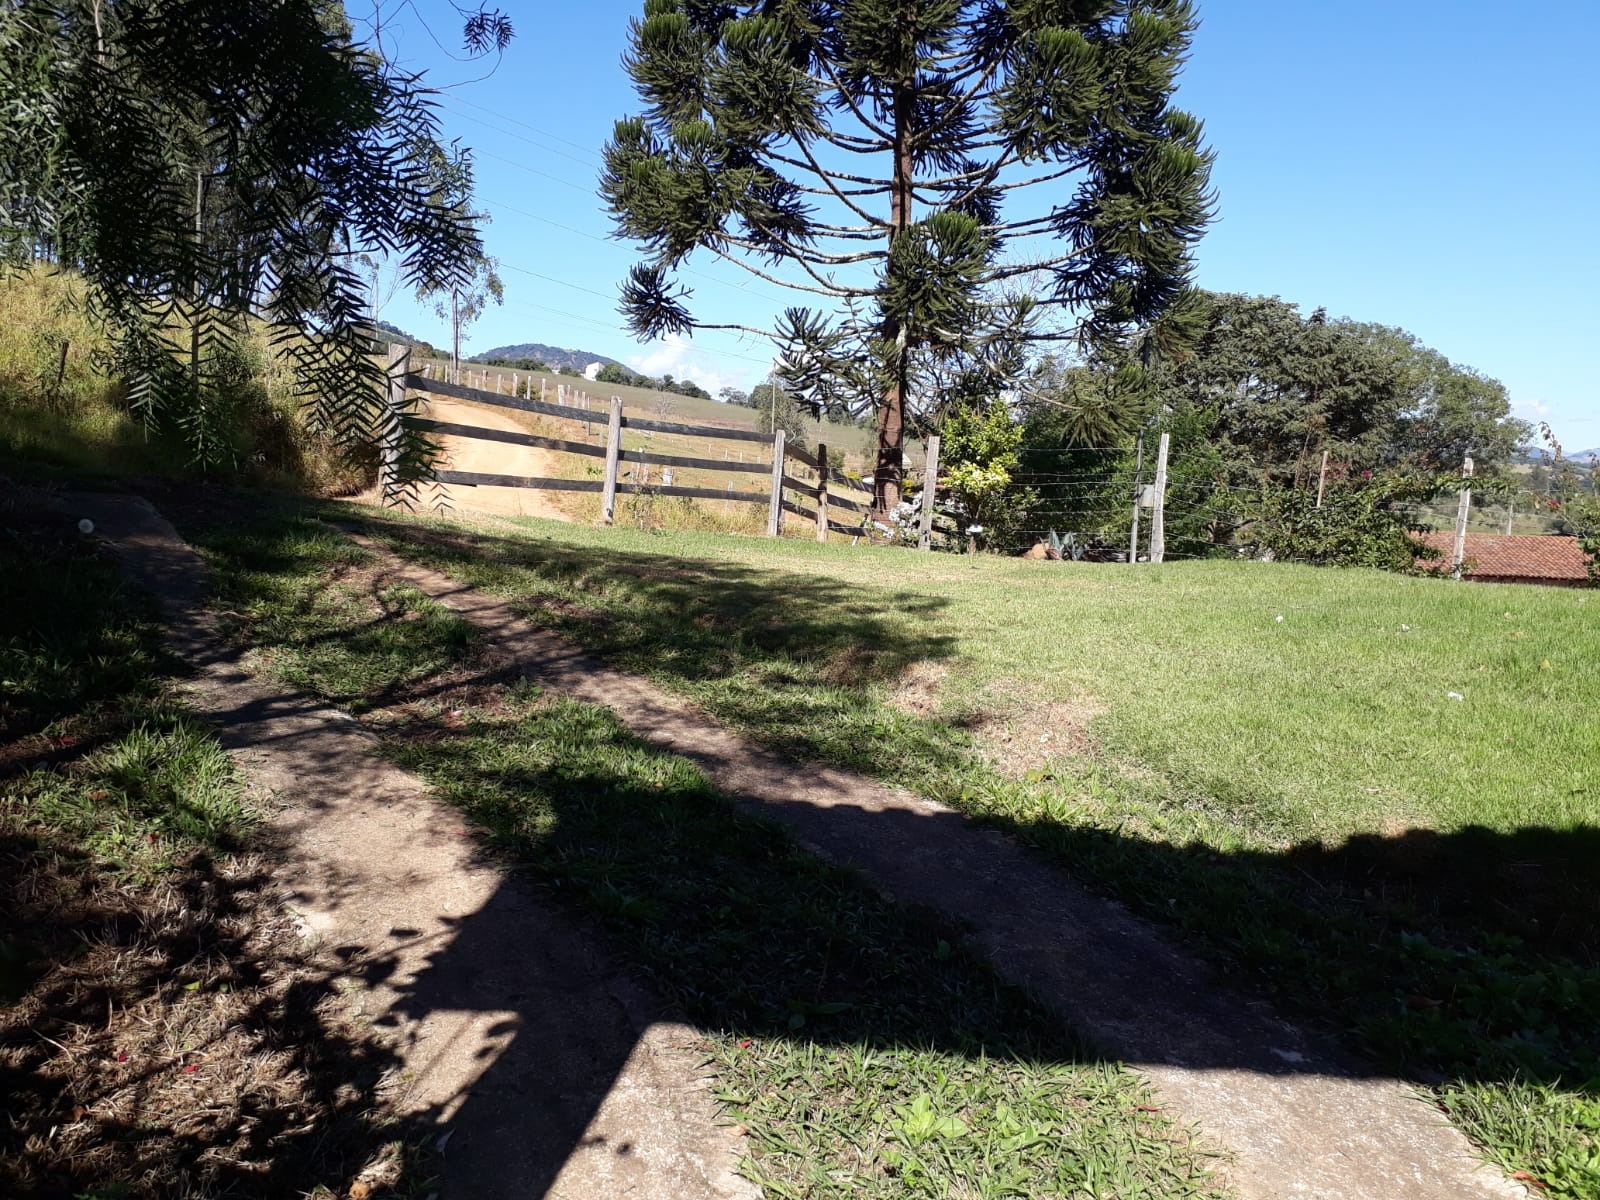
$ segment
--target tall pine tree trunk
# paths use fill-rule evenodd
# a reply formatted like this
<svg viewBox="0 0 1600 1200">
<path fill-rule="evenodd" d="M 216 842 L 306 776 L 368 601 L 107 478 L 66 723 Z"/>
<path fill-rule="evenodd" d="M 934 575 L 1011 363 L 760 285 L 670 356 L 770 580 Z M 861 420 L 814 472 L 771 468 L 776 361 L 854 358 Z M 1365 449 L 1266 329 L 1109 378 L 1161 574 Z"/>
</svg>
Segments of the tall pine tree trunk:
<svg viewBox="0 0 1600 1200">
<path fill-rule="evenodd" d="M 911 334 L 898 319 L 886 319 L 882 333 L 890 352 L 889 380 L 877 411 L 877 455 L 874 477 L 875 505 L 885 515 L 900 503 L 902 490 L 903 442 L 909 375 Z M 908 79 L 897 84 L 893 110 L 894 159 L 889 238 L 891 250 L 896 240 L 913 221 L 913 182 L 914 162 L 911 143 L 913 82 Z"/>
</svg>

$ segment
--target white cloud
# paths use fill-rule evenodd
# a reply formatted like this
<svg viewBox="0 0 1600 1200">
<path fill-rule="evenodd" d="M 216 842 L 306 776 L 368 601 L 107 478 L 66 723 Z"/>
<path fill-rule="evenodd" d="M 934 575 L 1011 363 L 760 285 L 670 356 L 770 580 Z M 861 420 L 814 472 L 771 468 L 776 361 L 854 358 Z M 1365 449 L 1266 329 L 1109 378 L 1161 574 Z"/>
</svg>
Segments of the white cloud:
<svg viewBox="0 0 1600 1200">
<path fill-rule="evenodd" d="M 718 360 L 695 347 L 690 339 L 678 334 L 668 334 L 639 353 L 628 358 L 628 365 L 639 372 L 656 377 L 669 373 L 677 380 L 691 379 L 715 397 L 723 387 L 748 388 L 761 369 L 754 364 L 742 367 L 734 363 Z"/>
<path fill-rule="evenodd" d="M 1553 411 L 1549 404 L 1536 400 L 1518 400 L 1513 402 L 1513 411 L 1524 418 L 1532 420 L 1547 419 Z"/>
</svg>

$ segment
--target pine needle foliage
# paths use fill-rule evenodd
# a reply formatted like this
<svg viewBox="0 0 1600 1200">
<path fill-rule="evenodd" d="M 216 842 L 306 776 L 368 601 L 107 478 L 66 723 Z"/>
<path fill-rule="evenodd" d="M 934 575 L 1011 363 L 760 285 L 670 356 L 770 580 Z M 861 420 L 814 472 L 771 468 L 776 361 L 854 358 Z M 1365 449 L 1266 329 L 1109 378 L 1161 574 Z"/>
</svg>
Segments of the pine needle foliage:
<svg viewBox="0 0 1600 1200">
<path fill-rule="evenodd" d="M 19 0 L 0 6 L 0 129 L 8 148 L 0 163 L 0 265 L 50 261 L 82 273 L 92 314 L 108 329 L 134 411 L 181 425 L 194 456 L 205 461 L 226 445 L 209 378 L 251 318 L 267 323 L 276 352 L 293 364 L 311 429 L 348 446 L 373 442 L 382 431 L 381 367 L 372 354 L 360 255 L 390 255 L 412 287 L 465 281 L 482 251 L 478 233 L 443 193 L 430 163 L 453 151 L 441 150 L 430 94 L 420 80 L 353 44 L 342 5 L 318 0 Z M 478 34 L 498 42 L 508 27 Z"/>
<path fill-rule="evenodd" d="M 1190 250 L 1210 218 L 1209 161 L 1199 121 L 1169 103 L 1197 20 L 1188 0 L 769 0 L 759 4 L 647 0 L 624 59 L 644 110 L 618 123 L 606 148 L 601 190 L 619 234 L 638 243 L 646 255 L 621 286 L 621 309 L 640 338 L 710 327 L 765 334 L 781 347 L 784 379 L 812 408 L 876 414 L 878 501 L 885 510 L 898 502 L 905 427 L 1014 385 L 1037 341 L 1118 342 L 1137 333 L 1152 346 L 1180 331 L 1189 301 Z M 773 329 L 697 322 L 674 272 L 695 252 L 736 263 L 756 276 L 822 299 L 788 308 Z"/>
</svg>

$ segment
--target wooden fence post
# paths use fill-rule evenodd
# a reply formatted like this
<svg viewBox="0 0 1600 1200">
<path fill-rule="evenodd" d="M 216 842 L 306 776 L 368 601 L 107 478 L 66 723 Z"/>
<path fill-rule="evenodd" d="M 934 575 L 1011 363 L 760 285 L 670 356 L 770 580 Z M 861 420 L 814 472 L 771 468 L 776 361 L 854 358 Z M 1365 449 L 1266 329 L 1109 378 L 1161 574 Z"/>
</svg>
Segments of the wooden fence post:
<svg viewBox="0 0 1600 1200">
<path fill-rule="evenodd" d="M 1319 471 L 1316 507 L 1319 511 L 1323 505 L 1329 457 L 1329 452 L 1326 448 L 1322 451 Z"/>
<path fill-rule="evenodd" d="M 930 551 L 935 507 L 940 441 L 939 435 L 930 435 L 927 441 L 918 543 L 919 550 Z"/>
<path fill-rule="evenodd" d="M 398 505 L 400 500 L 401 419 L 405 408 L 406 388 L 404 378 L 409 368 L 410 347 L 402 344 L 391 344 L 389 350 L 385 407 L 380 443 L 380 505 L 392 507 Z"/>
<path fill-rule="evenodd" d="M 610 525 L 614 522 L 616 492 L 621 443 L 622 403 L 620 397 L 613 397 L 607 436 L 604 480 L 602 496 L 602 516 L 605 524 Z"/>
<path fill-rule="evenodd" d="M 1155 484 L 1155 493 L 1150 536 L 1150 563 L 1164 562 L 1164 508 L 1170 433 L 1162 432 L 1159 444 Z"/>
<path fill-rule="evenodd" d="M 828 467 L 827 448 L 825 444 L 819 443 L 816 450 L 817 456 L 819 477 L 816 495 L 816 527 L 817 541 L 825 543 L 828 538 L 828 509 L 829 505 L 828 486 Z"/>
<path fill-rule="evenodd" d="M 1134 477 L 1130 541 L 1129 564 L 1136 564 L 1138 560 L 1138 541 L 1140 514 L 1142 498 L 1142 486 L 1141 482 L 1143 453 L 1143 435 L 1139 433 L 1136 444 L 1136 464 Z"/>
<path fill-rule="evenodd" d="M 767 531 L 767 537 L 779 537 L 782 520 L 782 501 L 785 448 L 785 431 L 780 428 L 775 431 L 773 441 L 773 460 Z"/>
<path fill-rule="evenodd" d="M 1470 483 L 1474 470 L 1474 461 L 1469 453 L 1464 459 L 1463 470 L 1463 485 L 1459 494 L 1452 558 L 1452 578 L 1459 580 L 1462 576 L 1465 554 L 1465 539 L 1469 515 L 1471 494 Z"/>
</svg>

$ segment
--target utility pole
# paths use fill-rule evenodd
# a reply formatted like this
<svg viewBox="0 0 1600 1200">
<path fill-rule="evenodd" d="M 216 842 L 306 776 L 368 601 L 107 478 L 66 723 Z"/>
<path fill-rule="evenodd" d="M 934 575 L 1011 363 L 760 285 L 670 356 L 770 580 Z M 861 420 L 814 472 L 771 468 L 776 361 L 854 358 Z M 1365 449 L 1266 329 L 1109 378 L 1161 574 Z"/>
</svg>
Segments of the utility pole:
<svg viewBox="0 0 1600 1200">
<path fill-rule="evenodd" d="M 1470 453 L 1465 456 L 1463 467 L 1463 485 L 1459 494 L 1452 560 L 1452 578 L 1459 580 L 1462 576 L 1462 570 L 1465 554 L 1465 539 L 1471 498 L 1470 481 L 1475 467 Z"/>
<path fill-rule="evenodd" d="M 1141 502 L 1142 498 L 1141 485 L 1143 448 L 1143 435 L 1139 433 L 1136 446 L 1136 464 L 1134 477 L 1129 560 L 1129 564 L 1136 564 L 1138 560 L 1137 556 Z"/>
<path fill-rule="evenodd" d="M 1155 494 L 1150 537 L 1150 563 L 1164 562 L 1164 508 L 1170 433 L 1162 432 L 1159 444 L 1155 483 Z"/>
<path fill-rule="evenodd" d="M 1508 499 L 1508 509 L 1505 533 L 1507 536 L 1511 535 L 1514 515 L 1514 495 Z"/>
</svg>

